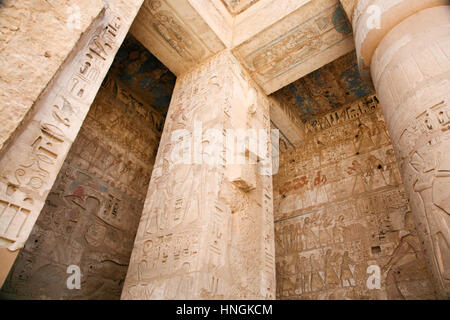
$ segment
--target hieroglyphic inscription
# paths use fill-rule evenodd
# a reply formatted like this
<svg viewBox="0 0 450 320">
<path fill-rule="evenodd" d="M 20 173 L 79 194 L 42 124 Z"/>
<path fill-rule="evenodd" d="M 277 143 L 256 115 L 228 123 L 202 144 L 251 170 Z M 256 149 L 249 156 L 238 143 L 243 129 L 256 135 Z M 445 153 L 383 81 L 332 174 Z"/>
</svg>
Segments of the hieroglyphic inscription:
<svg viewBox="0 0 450 320">
<path fill-rule="evenodd" d="M 287 299 L 390 299 L 433 298 L 434 292 L 425 269 L 425 264 L 414 222 L 411 215 L 408 199 L 403 187 L 394 153 L 376 97 L 370 96 L 351 105 L 312 119 L 305 124 L 307 131 L 305 143 L 294 152 L 282 153 L 280 174 L 275 177 L 275 194 L 277 281 L 277 297 Z M 366 286 L 367 268 L 371 265 L 377 265 L 382 269 L 381 290 L 371 290 Z"/>
<path fill-rule="evenodd" d="M 177 83 L 169 110 L 136 240 L 122 297 L 126 299 L 223 298 L 274 297 L 274 245 L 272 223 L 271 177 L 258 177 L 258 164 L 229 165 L 219 162 L 207 162 L 213 158 L 223 160 L 227 129 L 270 129 L 269 104 L 265 97 L 255 90 L 242 75 L 242 70 L 227 51 L 208 61 L 197 69 L 177 79 Z M 176 163 L 172 156 L 174 152 L 184 149 L 189 135 L 195 135 L 194 126 L 197 121 L 202 123 L 200 160 L 191 164 Z M 241 188 L 234 178 L 239 177 L 240 181 L 244 181 L 242 173 L 254 170 L 254 188 L 250 190 Z M 219 133 L 218 137 L 208 136 L 208 129 Z M 174 139 L 173 133 L 185 130 Z"/>
<path fill-rule="evenodd" d="M 25 208 L 30 211 L 25 218 L 17 219 L 10 215 L 11 209 L 5 209 L 0 213 L 2 224 L 0 238 L 1 246 L 6 247 L 10 250 L 15 251 L 23 246 L 38 216 L 52 185 L 70 147 L 75 138 L 102 81 L 128 29 L 137 8 L 130 9 L 130 16 L 121 16 L 108 9 L 91 26 L 90 30 L 80 39 L 79 50 L 73 52 L 67 63 L 52 82 L 48 89 L 35 105 L 35 114 L 17 137 L 12 145 L 0 160 L 2 189 L 7 191 L 1 195 L 1 201 L 5 204 L 5 208 Z M 21 216 L 23 211 L 18 210 Z"/>
</svg>

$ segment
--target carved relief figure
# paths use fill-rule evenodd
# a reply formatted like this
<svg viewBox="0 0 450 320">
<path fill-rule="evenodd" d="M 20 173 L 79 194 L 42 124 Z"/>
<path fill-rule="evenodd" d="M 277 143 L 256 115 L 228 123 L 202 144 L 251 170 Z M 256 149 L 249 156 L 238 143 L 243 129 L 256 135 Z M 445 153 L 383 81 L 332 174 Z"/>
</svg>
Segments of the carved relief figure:
<svg viewBox="0 0 450 320">
<path fill-rule="evenodd" d="M 416 151 L 411 157 L 410 163 L 416 173 L 415 181 L 413 183 L 413 189 L 419 196 L 424 209 L 431 238 L 434 248 L 438 266 L 443 279 L 450 280 L 450 224 L 449 191 L 446 187 L 450 177 L 450 167 L 445 156 L 437 160 L 435 155 L 426 153 L 420 154 Z"/>
<path fill-rule="evenodd" d="M 366 191 L 369 189 L 369 184 L 366 177 L 366 170 L 365 166 L 361 164 L 358 160 L 354 160 L 352 163 L 352 167 L 347 168 L 349 169 L 348 173 L 350 174 L 357 173 L 354 177 L 354 181 L 352 191 L 353 194 L 355 194 Z"/>
<path fill-rule="evenodd" d="M 393 186 L 397 185 L 401 183 L 401 179 L 397 164 L 394 151 L 393 149 L 388 149 L 386 152 L 385 163 L 385 167 L 384 171 L 386 183 L 391 186 Z"/>
<path fill-rule="evenodd" d="M 29 253 L 39 257 L 38 261 L 32 261 L 33 268 L 27 282 L 20 281 L 18 272 L 13 272 L 6 287 L 18 287 L 14 294 L 19 297 L 81 299 L 97 298 L 112 299 L 119 298 L 143 204 L 153 159 L 151 154 L 146 154 L 153 139 L 136 139 L 145 132 L 146 138 L 158 137 L 158 130 L 151 127 L 153 123 L 134 122 L 132 130 L 130 125 L 136 118 L 134 113 L 130 113 L 118 99 L 113 99 L 104 91 L 108 88 L 101 88 L 88 115 L 58 176 L 26 245 L 16 260 L 19 266 Z M 27 159 L 15 174 L 21 182 L 40 189 L 41 183 L 36 178 L 44 177 L 44 172 L 50 172 L 48 168 L 56 161 L 55 155 L 59 154 L 59 147 L 65 140 L 63 133 L 57 127 L 44 123 L 40 128 L 40 134 L 34 141 L 32 147 L 37 157 Z M 83 275 L 82 290 L 77 292 L 62 291 L 67 277 L 65 270 L 71 263 L 80 266 Z M 61 126 L 70 127 L 73 123 L 66 120 L 70 107 L 66 104 L 52 112 L 53 117 Z M 140 264 L 141 271 L 152 268 L 153 260 L 160 255 L 147 257 L 148 265 Z M 128 147 L 125 142 L 127 136 L 133 137 L 133 148 Z M 46 293 L 41 293 L 41 287 L 47 288 Z M 152 294 L 150 289 L 146 288 L 148 296 Z M 4 202 L 0 201 L 0 211 Z M 0 194 L 3 191 L 0 183 Z"/>
<path fill-rule="evenodd" d="M 404 216 L 404 222 L 405 230 L 400 232 L 401 239 L 400 242 L 393 253 L 390 259 L 382 269 L 383 274 L 387 282 L 387 291 L 390 299 L 404 299 L 409 298 L 407 283 L 402 279 L 407 279 L 408 269 L 412 269 L 412 272 L 418 272 L 414 270 L 418 265 L 417 260 L 423 261 L 423 257 L 419 257 L 419 253 L 421 250 L 416 228 L 410 212 L 408 211 Z M 422 272 L 426 271 L 422 268 Z"/>
<path fill-rule="evenodd" d="M 354 269 L 355 263 L 350 257 L 348 251 L 345 251 L 342 257 L 341 268 L 341 276 L 342 286 L 346 287 L 347 286 L 355 286 L 354 274 L 353 273 L 352 269 Z"/>
<path fill-rule="evenodd" d="M 409 216 L 403 219 L 404 213 L 408 207 L 408 198 L 403 188 L 395 155 L 385 130 L 384 120 L 375 100 L 368 99 L 311 119 L 306 123 L 311 125 L 311 133 L 307 134 L 304 146 L 280 154 L 280 174 L 274 177 L 275 189 L 278 193 L 275 200 L 278 205 L 275 234 L 277 239 L 276 258 L 278 265 L 289 255 L 288 266 L 277 268 L 278 279 L 284 278 L 284 286 L 296 289 L 282 290 L 279 282 L 277 296 L 282 299 L 377 299 L 381 297 L 414 299 L 434 296 L 431 282 L 425 270 L 425 262 L 418 252 L 419 239 Z M 443 161 L 438 175 L 437 165 L 431 170 L 419 169 L 426 173 L 417 177 L 417 171 L 412 178 L 420 180 L 428 172 L 432 176 L 421 192 L 428 192 L 428 196 L 435 203 L 434 210 L 445 208 L 447 193 L 430 190 L 445 187 L 447 166 Z M 381 290 L 369 290 L 366 285 L 366 268 L 373 264 L 384 266 Z M 296 276 L 295 283 L 292 274 L 294 268 Z M 295 245 L 299 238 L 301 245 Z"/>
<path fill-rule="evenodd" d="M 364 124 L 362 122 L 358 124 L 358 129 L 357 129 L 354 141 L 356 153 L 360 154 L 373 149 L 375 146 L 372 140 L 371 135 L 371 129 Z"/>
</svg>

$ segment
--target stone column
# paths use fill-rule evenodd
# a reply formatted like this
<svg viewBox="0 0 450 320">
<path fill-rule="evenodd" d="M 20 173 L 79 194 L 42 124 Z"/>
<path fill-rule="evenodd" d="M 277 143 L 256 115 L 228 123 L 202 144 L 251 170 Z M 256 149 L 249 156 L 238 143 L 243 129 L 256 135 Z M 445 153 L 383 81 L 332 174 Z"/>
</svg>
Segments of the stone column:
<svg viewBox="0 0 450 320">
<path fill-rule="evenodd" d="M 1 150 L 0 159 L 0 285 L 2 285 L 19 251 L 24 245 L 42 209 L 59 171 L 109 68 L 141 5 L 143 0 L 113 0 L 105 2 L 105 9 L 92 23 L 80 39 L 47 87 L 33 106 L 32 110 L 27 114 L 28 118 L 17 131 L 7 147 Z"/>
<path fill-rule="evenodd" d="M 266 139 L 270 129 L 269 104 L 266 96 L 249 79 L 237 61 L 227 50 L 206 61 L 191 71 L 178 77 L 165 125 L 133 251 L 121 299 L 262 299 L 275 297 L 274 239 L 270 142 Z M 231 141 L 243 139 L 246 133 L 251 137 L 251 143 L 231 154 L 225 146 L 231 146 Z M 242 156 L 243 162 L 233 161 L 233 154 Z M 259 148 L 253 148 L 258 142 Z"/>
<path fill-rule="evenodd" d="M 353 26 L 359 64 L 362 74 L 371 78 L 374 83 L 401 170 L 404 183 L 410 198 L 411 206 L 429 269 L 438 291 L 443 298 L 449 297 L 450 293 L 450 118 L 450 8 L 448 0 L 399 0 L 395 1 L 375 0 L 361 0 L 353 6 L 348 0 L 342 4 L 349 10 Z"/>
</svg>

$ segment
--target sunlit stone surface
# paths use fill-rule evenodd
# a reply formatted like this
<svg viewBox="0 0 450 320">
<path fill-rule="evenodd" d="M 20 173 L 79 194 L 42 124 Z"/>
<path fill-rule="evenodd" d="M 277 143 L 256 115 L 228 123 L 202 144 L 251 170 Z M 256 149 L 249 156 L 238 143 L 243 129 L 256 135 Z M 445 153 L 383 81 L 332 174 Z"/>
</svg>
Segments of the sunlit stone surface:
<svg viewBox="0 0 450 320">
<path fill-rule="evenodd" d="M 1 298 L 20 299 L 448 299 L 450 292 L 450 169 L 449 165 L 450 9 L 448 0 L 131 0 L 59 1 L 22 1 L 0 0 L 0 272 Z"/>
</svg>

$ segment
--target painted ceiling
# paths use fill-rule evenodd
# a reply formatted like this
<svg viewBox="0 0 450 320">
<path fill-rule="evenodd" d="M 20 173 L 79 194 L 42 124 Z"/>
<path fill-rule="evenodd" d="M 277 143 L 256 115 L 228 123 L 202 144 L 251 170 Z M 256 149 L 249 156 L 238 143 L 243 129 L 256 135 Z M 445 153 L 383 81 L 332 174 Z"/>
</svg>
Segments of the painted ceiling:
<svg viewBox="0 0 450 320">
<path fill-rule="evenodd" d="M 289 106 L 297 108 L 301 115 L 303 123 L 315 116 L 323 114 L 353 102 L 374 93 L 373 87 L 363 81 L 359 75 L 355 50 L 349 53 L 283 88 L 274 93 L 273 96 L 281 100 Z M 121 81 L 125 85 L 145 102 L 163 114 L 167 112 L 175 83 L 177 77 L 132 36 L 128 35 L 119 51 L 111 68 L 111 72 L 115 74 Z"/>
<path fill-rule="evenodd" d="M 230 13 L 230 14 L 235 15 L 240 13 L 247 9 L 254 4 L 260 0 L 222 0 L 222 1 L 227 8 Z"/>
<path fill-rule="evenodd" d="M 365 83 L 360 76 L 358 69 L 355 50 L 338 59 L 277 91 L 273 95 L 288 105 L 298 109 L 301 114 L 303 122 L 305 122 L 313 117 L 339 108 L 374 93 L 372 85 Z"/>
<path fill-rule="evenodd" d="M 111 72 L 117 76 L 121 81 L 125 85 L 141 99 L 146 103 L 150 105 L 155 109 L 165 114 L 168 109 L 176 80 L 176 76 L 171 72 L 154 56 L 132 36 L 129 33 L 118 52 L 111 68 Z"/>
</svg>

